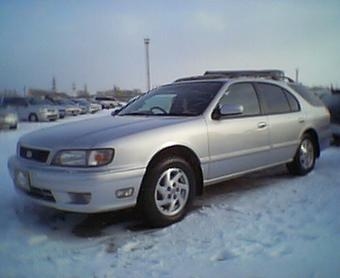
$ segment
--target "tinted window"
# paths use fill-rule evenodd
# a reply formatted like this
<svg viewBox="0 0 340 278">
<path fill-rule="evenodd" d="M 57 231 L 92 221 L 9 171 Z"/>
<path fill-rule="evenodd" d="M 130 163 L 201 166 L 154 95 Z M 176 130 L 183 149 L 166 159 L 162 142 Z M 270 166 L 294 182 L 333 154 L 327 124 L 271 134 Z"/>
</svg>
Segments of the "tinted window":
<svg viewBox="0 0 340 278">
<path fill-rule="evenodd" d="M 256 115 L 260 113 L 260 110 L 256 93 L 253 87 L 250 83 L 238 83 L 240 84 L 235 84 L 231 85 L 227 92 L 225 94 L 221 99 L 219 103 L 220 105 L 227 104 L 238 105 L 242 105 L 244 109 L 242 116 Z"/>
<path fill-rule="evenodd" d="M 265 114 L 273 114 L 286 113 L 290 112 L 290 107 L 286 96 L 282 89 L 279 87 L 274 85 L 262 83 L 256 83 L 256 88 L 258 92 L 262 107 Z"/>
<path fill-rule="evenodd" d="M 324 106 L 323 102 L 321 101 L 319 97 L 312 92 L 306 87 L 298 84 L 287 84 L 293 89 L 300 95 L 309 103 L 314 106 Z"/>
<path fill-rule="evenodd" d="M 294 96 L 287 91 L 283 89 L 282 89 L 285 93 L 289 103 L 291 111 L 294 112 L 296 112 L 300 110 L 300 106 L 298 102 Z"/>
<path fill-rule="evenodd" d="M 115 101 L 115 98 L 113 97 L 96 97 L 95 100 L 100 101 Z"/>
</svg>

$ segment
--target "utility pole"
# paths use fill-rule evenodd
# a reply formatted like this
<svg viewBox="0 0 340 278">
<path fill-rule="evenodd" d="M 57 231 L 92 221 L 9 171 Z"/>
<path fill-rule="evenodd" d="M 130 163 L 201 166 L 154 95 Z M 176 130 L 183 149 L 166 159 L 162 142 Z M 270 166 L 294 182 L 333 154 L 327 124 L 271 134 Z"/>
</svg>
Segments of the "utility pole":
<svg viewBox="0 0 340 278">
<path fill-rule="evenodd" d="M 151 87 L 150 74 L 150 68 L 149 53 L 149 49 L 150 39 L 148 38 L 144 38 L 145 49 L 146 57 L 146 69 L 147 85 L 147 91 L 150 91 Z"/>
<path fill-rule="evenodd" d="M 74 97 L 76 93 L 76 85 L 74 81 L 72 84 L 72 90 Z"/>
<path fill-rule="evenodd" d="M 295 73 L 295 82 L 298 83 L 299 83 L 299 68 L 296 68 Z"/>
<path fill-rule="evenodd" d="M 54 76 L 53 75 L 52 82 L 52 91 L 55 92 L 56 92 L 56 80 Z"/>
</svg>

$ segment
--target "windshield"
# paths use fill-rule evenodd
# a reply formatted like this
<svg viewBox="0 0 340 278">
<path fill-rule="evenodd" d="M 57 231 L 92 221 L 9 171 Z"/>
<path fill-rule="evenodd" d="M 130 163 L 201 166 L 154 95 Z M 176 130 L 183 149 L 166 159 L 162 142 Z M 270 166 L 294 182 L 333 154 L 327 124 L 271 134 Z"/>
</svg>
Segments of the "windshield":
<svg viewBox="0 0 340 278">
<path fill-rule="evenodd" d="M 137 99 L 129 104 L 117 114 L 121 116 L 128 115 L 146 115 L 169 116 L 197 116 L 202 114 L 223 84 L 222 82 L 196 82 L 194 83 L 185 83 L 166 85 L 153 90 Z"/>
<path fill-rule="evenodd" d="M 66 99 L 61 99 L 56 101 L 58 104 L 65 105 L 73 105 L 74 107 L 75 103 L 70 100 Z"/>
<path fill-rule="evenodd" d="M 51 105 L 51 102 L 49 100 L 45 99 L 34 98 L 30 98 L 29 100 L 28 98 L 29 103 L 33 105 Z"/>
</svg>

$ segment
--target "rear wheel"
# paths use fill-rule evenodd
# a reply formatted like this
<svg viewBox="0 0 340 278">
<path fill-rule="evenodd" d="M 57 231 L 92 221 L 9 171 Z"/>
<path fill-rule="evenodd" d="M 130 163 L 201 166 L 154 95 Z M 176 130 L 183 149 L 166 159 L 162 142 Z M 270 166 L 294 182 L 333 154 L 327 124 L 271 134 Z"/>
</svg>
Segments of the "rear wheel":
<svg viewBox="0 0 340 278">
<path fill-rule="evenodd" d="M 185 215 L 195 195 L 196 181 L 195 175 L 190 164 L 181 158 L 177 157 L 172 157 L 158 162 L 152 168 L 148 170 L 144 179 L 139 200 L 139 206 L 141 207 L 146 220 L 151 226 L 160 227 L 169 225 L 182 219 Z"/>
<path fill-rule="evenodd" d="M 316 155 L 316 150 L 315 143 L 313 139 L 309 134 L 305 134 L 302 139 L 295 155 L 294 160 L 290 163 L 287 164 L 288 169 L 290 173 L 297 175 L 305 175 L 311 171 L 312 171 L 315 165 Z"/>
</svg>

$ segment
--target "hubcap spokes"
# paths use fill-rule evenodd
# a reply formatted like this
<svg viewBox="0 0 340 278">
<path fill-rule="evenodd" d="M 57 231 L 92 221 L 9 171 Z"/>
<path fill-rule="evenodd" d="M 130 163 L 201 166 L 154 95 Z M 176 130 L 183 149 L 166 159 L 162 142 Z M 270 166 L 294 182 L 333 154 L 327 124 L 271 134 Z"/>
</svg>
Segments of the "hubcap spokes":
<svg viewBox="0 0 340 278">
<path fill-rule="evenodd" d="M 302 167 L 307 170 L 308 169 L 311 167 L 312 167 L 314 159 L 314 150 L 313 145 L 311 141 L 307 139 L 306 139 L 301 143 L 300 150 L 300 162 Z"/>
<path fill-rule="evenodd" d="M 188 178 L 185 173 L 181 169 L 177 168 L 170 168 L 163 172 L 157 183 L 155 193 L 155 197 L 156 205 L 160 212 L 165 215 L 170 216 L 175 215 L 184 208 L 187 202 L 189 193 L 189 182 Z"/>
</svg>

